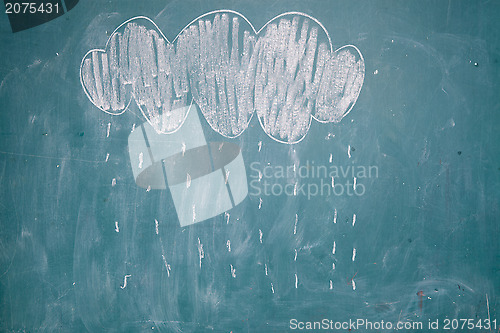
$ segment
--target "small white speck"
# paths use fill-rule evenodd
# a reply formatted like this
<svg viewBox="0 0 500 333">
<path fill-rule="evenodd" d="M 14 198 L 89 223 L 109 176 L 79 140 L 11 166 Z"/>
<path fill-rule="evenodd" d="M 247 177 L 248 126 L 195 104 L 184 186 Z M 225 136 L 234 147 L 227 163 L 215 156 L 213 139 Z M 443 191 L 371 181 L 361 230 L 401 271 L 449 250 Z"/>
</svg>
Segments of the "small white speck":
<svg viewBox="0 0 500 333">
<path fill-rule="evenodd" d="M 116 178 L 113 178 L 112 181 L 111 185 L 112 185 L 113 188 L 116 184 Z"/>
<path fill-rule="evenodd" d="M 118 221 L 115 221 L 115 230 L 118 234 L 119 232 L 119 228 Z"/>
<path fill-rule="evenodd" d="M 108 162 L 110 154 L 108 152 L 106 156 L 105 162 Z"/>
<path fill-rule="evenodd" d="M 376 75 L 378 74 L 378 69 L 376 69 L 373 74 Z"/>
</svg>

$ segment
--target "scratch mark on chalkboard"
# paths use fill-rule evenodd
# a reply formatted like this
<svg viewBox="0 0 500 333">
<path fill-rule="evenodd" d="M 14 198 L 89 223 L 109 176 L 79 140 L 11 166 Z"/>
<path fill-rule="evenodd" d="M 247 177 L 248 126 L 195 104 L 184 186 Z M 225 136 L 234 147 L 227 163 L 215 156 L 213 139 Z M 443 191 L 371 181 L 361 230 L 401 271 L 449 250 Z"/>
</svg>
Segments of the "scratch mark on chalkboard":
<svg viewBox="0 0 500 333">
<path fill-rule="evenodd" d="M 199 236 L 198 239 L 198 248 L 199 256 L 199 260 L 200 270 L 202 266 L 202 259 L 204 258 L 204 254 L 203 245 L 201 242 Z"/>
<path fill-rule="evenodd" d="M 230 267 L 231 271 L 231 276 L 234 278 L 236 278 L 236 270 L 231 263 Z"/>
<path fill-rule="evenodd" d="M 41 158 L 48 159 L 64 161 L 75 161 L 93 163 L 104 163 L 104 161 L 94 160 L 77 159 L 71 158 L 56 157 L 40 155 L 32 154 L 17 153 L 4 151 L 0 151 L 0 154 L 12 155 L 16 156 L 31 157 Z"/>
<path fill-rule="evenodd" d="M 491 324 L 490 312 L 489 303 L 488 294 L 485 294 L 486 296 L 487 309 L 488 313 L 488 319 Z M 491 325 L 490 327 L 490 333 L 491 331 Z"/>
<path fill-rule="evenodd" d="M 119 228 L 118 221 L 115 221 L 115 230 L 118 234 L 119 232 Z"/>
<path fill-rule="evenodd" d="M 124 282 L 123 286 L 120 286 L 121 290 L 122 289 L 126 288 L 127 284 L 127 279 L 132 276 L 128 274 L 129 275 L 125 275 L 124 278 Z"/>
</svg>

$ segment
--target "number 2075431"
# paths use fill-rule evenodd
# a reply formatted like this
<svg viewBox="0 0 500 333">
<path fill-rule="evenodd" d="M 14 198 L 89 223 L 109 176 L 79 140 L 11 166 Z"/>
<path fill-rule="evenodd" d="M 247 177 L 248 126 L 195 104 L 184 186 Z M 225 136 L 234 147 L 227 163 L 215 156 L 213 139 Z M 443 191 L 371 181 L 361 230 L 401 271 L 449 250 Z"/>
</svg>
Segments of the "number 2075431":
<svg viewBox="0 0 500 333">
<path fill-rule="evenodd" d="M 61 9 L 58 3 L 53 3 L 49 2 L 43 3 L 18 2 L 11 3 L 10 2 L 6 2 L 5 5 L 6 10 L 5 11 L 6 14 L 46 14 L 59 13 Z"/>
</svg>

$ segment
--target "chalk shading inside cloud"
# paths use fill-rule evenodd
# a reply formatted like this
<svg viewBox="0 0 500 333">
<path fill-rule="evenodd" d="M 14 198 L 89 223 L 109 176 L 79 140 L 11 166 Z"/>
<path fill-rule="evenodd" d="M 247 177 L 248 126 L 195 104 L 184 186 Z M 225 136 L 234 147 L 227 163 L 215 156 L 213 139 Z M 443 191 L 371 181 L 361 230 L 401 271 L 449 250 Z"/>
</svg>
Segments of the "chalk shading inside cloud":
<svg viewBox="0 0 500 333">
<path fill-rule="evenodd" d="M 212 128 L 225 137 L 236 137 L 246 129 L 255 110 L 265 132 L 276 141 L 288 143 L 298 142 L 306 135 L 312 118 L 322 122 L 339 122 L 352 108 L 362 87 L 364 76 L 364 59 L 355 46 L 345 46 L 333 52 L 329 35 L 320 23 L 305 14 L 295 13 L 283 14 L 270 21 L 257 33 L 253 27 L 241 14 L 229 11 L 207 13 L 191 23 L 170 43 L 154 23 L 149 19 L 142 17 L 132 19 L 124 23 L 113 32 L 104 50 L 91 50 L 84 57 L 80 70 L 82 86 L 90 100 L 100 109 L 111 114 L 120 114 L 125 111 L 132 97 L 155 130 L 161 133 L 173 132 L 181 126 L 185 118 L 186 106 L 194 99 Z"/>
</svg>

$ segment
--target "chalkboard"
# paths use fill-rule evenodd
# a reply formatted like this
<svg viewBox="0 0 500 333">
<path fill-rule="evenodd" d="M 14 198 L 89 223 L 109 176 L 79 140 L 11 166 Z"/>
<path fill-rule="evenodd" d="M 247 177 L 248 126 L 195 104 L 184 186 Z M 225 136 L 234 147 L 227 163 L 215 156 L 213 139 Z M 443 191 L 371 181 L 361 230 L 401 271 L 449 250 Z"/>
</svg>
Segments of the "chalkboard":
<svg viewBox="0 0 500 333">
<path fill-rule="evenodd" d="M 500 190 L 500 2 L 490 1 L 72 1 L 35 1 L 36 7 L 5 1 L 6 13 L 0 15 L 0 326 L 2 332 L 272 332 L 317 331 L 431 332 L 446 331 L 499 332 L 500 298 Z M 61 5 L 58 13 L 47 13 L 48 3 Z"/>
</svg>

